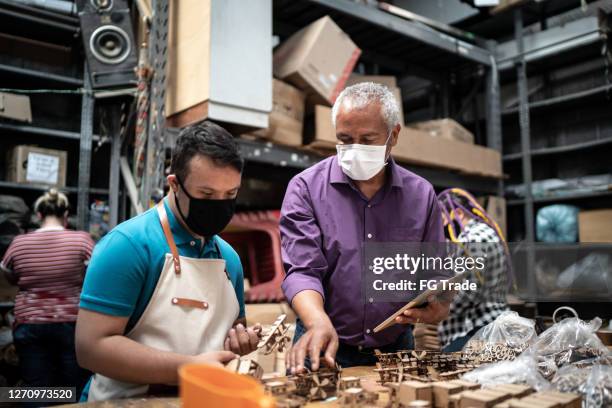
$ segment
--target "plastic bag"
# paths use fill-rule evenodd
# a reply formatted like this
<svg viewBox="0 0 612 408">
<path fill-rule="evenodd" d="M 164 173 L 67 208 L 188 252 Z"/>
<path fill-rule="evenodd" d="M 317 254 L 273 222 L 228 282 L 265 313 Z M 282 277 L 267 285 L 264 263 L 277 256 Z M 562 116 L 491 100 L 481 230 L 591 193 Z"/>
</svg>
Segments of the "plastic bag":
<svg viewBox="0 0 612 408">
<path fill-rule="evenodd" d="M 477 331 L 464 348 L 464 352 L 482 356 L 484 361 L 495 361 L 512 359 L 521 353 L 537 340 L 534 321 L 520 316 L 515 311 L 506 311 L 501 314 L 492 322 Z"/>
<path fill-rule="evenodd" d="M 583 396 L 584 406 L 590 408 L 608 407 L 612 406 L 612 366 L 603 364 L 593 364 L 584 366 L 580 366 L 576 364 L 572 364 L 561 367 L 551 382 L 552 387 L 562 392 L 569 392 L 578 393 Z M 592 361 L 597 361 L 597 358 Z"/>
<path fill-rule="evenodd" d="M 537 365 L 534 359 L 528 355 L 518 357 L 513 361 L 503 361 L 484 365 L 470 372 L 463 375 L 461 378 L 467 381 L 479 383 L 485 387 L 501 384 L 527 384 L 536 390 L 541 391 L 549 389 L 550 385 L 546 379 L 539 373 Z"/>
<path fill-rule="evenodd" d="M 536 233 L 538 241 L 557 243 L 569 243 L 576 242 L 578 235 L 578 226 L 577 217 L 579 209 L 574 206 L 561 204 L 556 204 L 541 208 L 537 213 L 536 220 Z"/>
<path fill-rule="evenodd" d="M 567 318 L 555 324 L 540 335 L 537 340 L 524 354 L 529 354 L 537 361 L 540 371 L 545 378 L 552 378 L 560 367 L 571 363 L 596 357 L 608 355 L 609 351 L 595 333 L 601 325 L 601 319 L 596 318 L 588 322 L 583 321 L 578 318 Z"/>
</svg>

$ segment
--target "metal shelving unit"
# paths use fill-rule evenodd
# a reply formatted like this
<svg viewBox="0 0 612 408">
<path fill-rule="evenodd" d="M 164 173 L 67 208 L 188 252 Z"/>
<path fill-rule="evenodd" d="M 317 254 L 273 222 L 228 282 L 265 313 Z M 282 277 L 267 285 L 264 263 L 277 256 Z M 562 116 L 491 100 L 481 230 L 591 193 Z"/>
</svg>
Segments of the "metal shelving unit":
<svg viewBox="0 0 612 408">
<path fill-rule="evenodd" d="M 608 36 L 610 29 L 604 12 L 612 12 L 612 2 L 602 0 L 590 4 L 587 14 L 577 9 L 559 16 L 551 17 L 545 14 L 540 16 L 541 31 L 526 33 L 524 7 L 514 10 L 515 33 L 512 47 L 507 43 L 500 46 L 506 53 L 499 68 L 505 70 L 515 67 L 513 76 L 508 71 L 505 76 L 508 81 L 515 80 L 518 91 L 518 106 L 502 111 L 504 122 L 519 120 L 518 134 L 509 134 L 508 138 L 520 136 L 519 151 L 502 156 L 504 163 L 517 173 L 525 189 L 525 197 L 507 200 L 507 205 L 522 213 L 525 224 L 523 233 L 518 235 L 528 241 L 533 241 L 535 236 L 534 205 L 568 201 L 583 202 L 592 199 L 607 199 L 612 197 L 612 191 L 602 190 L 569 192 L 553 196 L 533 196 L 531 184 L 534 179 L 534 169 L 548 168 L 548 172 L 557 171 L 565 164 L 559 157 L 572 154 L 572 160 L 578 160 L 577 153 L 612 147 L 612 134 L 606 126 L 594 124 L 592 133 L 578 133 L 586 139 L 571 138 L 564 144 L 558 142 L 554 127 L 545 135 L 532 135 L 532 122 L 541 130 L 546 128 L 541 125 L 555 119 L 552 115 L 567 111 L 574 118 L 580 118 L 578 111 L 609 103 L 612 84 L 609 76 L 603 84 L 589 87 L 557 96 L 550 96 L 533 101 L 529 101 L 528 76 L 542 76 L 546 87 L 548 71 L 560 67 L 570 67 L 577 63 L 599 58 L 610 58 L 602 53 L 610 49 Z M 553 138 L 556 145 L 531 149 L 535 137 L 540 139 L 540 145 L 550 143 Z M 586 154 L 583 160 L 587 163 L 592 159 Z M 535 158 L 548 159 L 535 162 Z M 571 132 L 571 127 L 563 132 Z M 519 161 L 520 166 L 512 164 Z M 507 52 L 513 47 L 513 53 Z M 548 28 L 550 22 L 553 28 Z M 601 74 L 606 75 L 606 69 Z M 573 166 L 578 162 L 572 161 Z"/>
<path fill-rule="evenodd" d="M 586 193 L 562 194 L 556 196 L 536 197 L 532 198 L 534 203 L 545 203 L 562 202 L 573 201 L 596 198 L 607 197 L 612 197 L 612 190 L 606 190 L 604 191 L 598 191 Z M 525 199 L 511 199 L 507 201 L 507 205 L 514 206 L 521 205 L 525 204 Z"/>
<path fill-rule="evenodd" d="M 458 69 L 483 67 L 486 71 L 486 112 L 487 146 L 501 151 L 501 120 L 499 100 L 499 83 L 497 67 L 493 57 L 496 45 L 494 41 L 485 42 L 476 39 L 471 42 L 453 37 L 426 25 L 405 19 L 372 6 L 348 0 L 273 0 L 274 33 L 283 39 L 321 17 L 328 15 L 341 27 L 362 50 L 360 61 L 375 65 L 379 69 L 400 78 L 409 74 L 425 78 L 440 84 L 443 89 L 448 82 L 448 67 L 454 67 Z M 297 169 L 306 168 L 321 159 L 298 149 L 292 149 L 261 142 L 240 141 L 246 159 L 262 164 Z M 405 164 L 401 165 L 428 179 L 435 186 L 441 188 L 459 186 L 478 193 L 503 194 L 502 181 L 494 179 L 455 173 L 448 170 Z"/>
<path fill-rule="evenodd" d="M 81 94 L 81 123 L 79 132 L 69 131 L 7 121 L 0 122 L 0 129 L 25 135 L 45 136 L 50 138 L 80 141 L 79 156 L 79 173 L 78 186 L 68 186 L 61 189 L 68 193 L 77 195 L 77 228 L 83 230 L 87 228 L 90 195 L 108 195 L 108 189 L 90 188 L 90 176 L 92 143 L 101 139 L 93 134 L 93 119 L 94 99 L 88 81 L 88 74 L 79 67 L 73 70 L 83 75 L 83 79 L 76 77 L 46 71 L 37 67 L 30 67 L 27 61 L 20 61 L 15 66 L 4 60 L 0 64 L 0 72 L 6 78 L 28 79 L 28 87 L 57 89 L 58 87 L 72 90 L 85 89 Z M 0 0 L 0 25 L 2 32 L 10 35 L 23 36 L 25 26 L 30 39 L 72 46 L 80 46 L 80 31 L 78 18 L 18 4 L 4 0 Z M 14 183 L 0 180 L 0 189 L 12 191 L 45 191 L 49 186 Z M 32 94 L 30 98 L 36 98 L 36 94 Z"/>
</svg>

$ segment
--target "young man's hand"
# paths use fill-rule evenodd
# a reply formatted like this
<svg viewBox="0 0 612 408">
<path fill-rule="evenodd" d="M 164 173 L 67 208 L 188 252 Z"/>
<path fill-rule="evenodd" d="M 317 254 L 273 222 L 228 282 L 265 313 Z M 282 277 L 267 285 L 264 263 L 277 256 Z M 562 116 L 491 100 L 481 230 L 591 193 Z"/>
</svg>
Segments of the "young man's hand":
<svg viewBox="0 0 612 408">
<path fill-rule="evenodd" d="M 194 356 L 190 359 L 189 363 L 200 364 L 204 364 L 222 367 L 226 365 L 230 361 L 238 357 L 232 351 L 214 351 L 212 352 L 207 352 Z"/>
<path fill-rule="evenodd" d="M 224 344 L 224 349 L 240 355 L 245 355 L 250 353 L 256 349 L 260 339 L 261 339 L 262 328 L 259 323 L 247 328 L 243 324 L 239 323 L 229 331 Z"/>
</svg>

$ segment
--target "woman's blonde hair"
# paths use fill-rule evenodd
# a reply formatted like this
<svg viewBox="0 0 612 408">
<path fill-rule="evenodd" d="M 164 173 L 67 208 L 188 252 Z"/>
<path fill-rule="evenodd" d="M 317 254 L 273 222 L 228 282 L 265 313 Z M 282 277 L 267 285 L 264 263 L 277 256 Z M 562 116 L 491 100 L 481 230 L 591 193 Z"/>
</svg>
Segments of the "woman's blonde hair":
<svg viewBox="0 0 612 408">
<path fill-rule="evenodd" d="M 34 207 L 34 211 L 41 214 L 43 217 L 50 216 L 63 217 L 69 208 L 69 202 L 67 196 L 54 188 L 52 188 L 36 200 Z"/>
</svg>

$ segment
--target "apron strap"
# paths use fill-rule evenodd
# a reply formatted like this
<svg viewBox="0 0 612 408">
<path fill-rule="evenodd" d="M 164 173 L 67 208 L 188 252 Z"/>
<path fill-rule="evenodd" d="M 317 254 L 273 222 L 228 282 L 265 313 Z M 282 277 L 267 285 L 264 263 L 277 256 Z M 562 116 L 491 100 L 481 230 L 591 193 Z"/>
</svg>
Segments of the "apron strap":
<svg viewBox="0 0 612 408">
<path fill-rule="evenodd" d="M 167 242 L 170 248 L 171 253 L 173 258 L 174 270 L 176 275 L 180 275 L 181 271 L 180 260 L 179 255 L 173 236 L 168 219 L 167 213 L 164 204 L 163 198 L 156 206 L 162 228 Z"/>
</svg>

